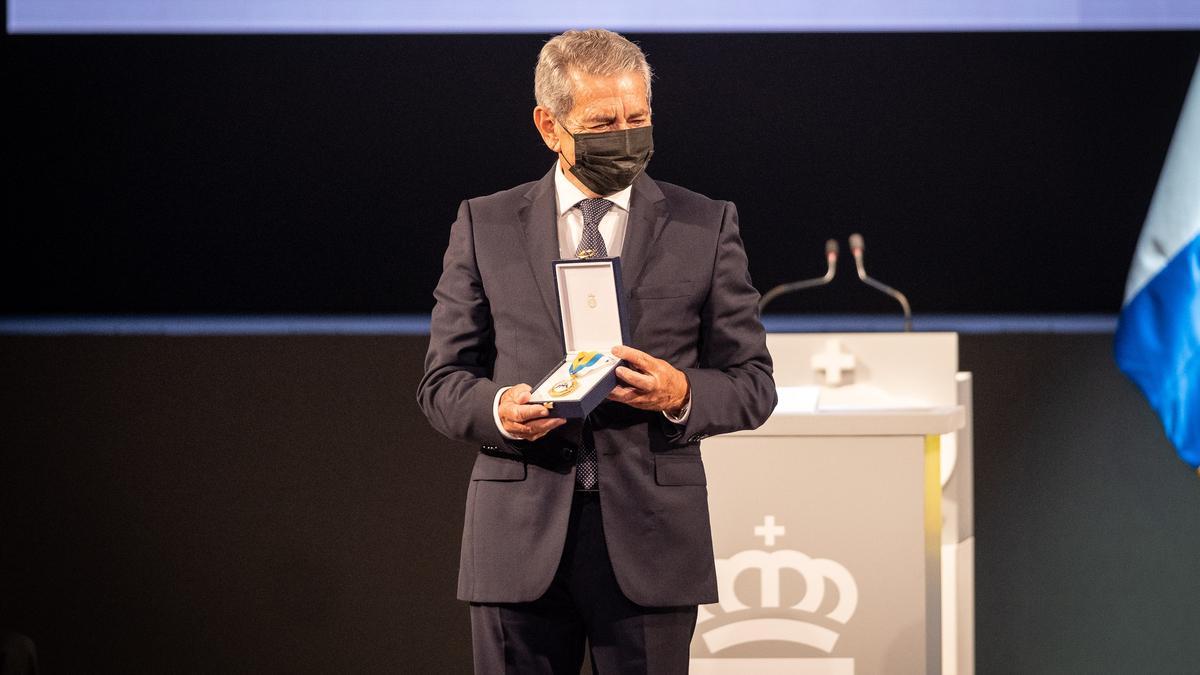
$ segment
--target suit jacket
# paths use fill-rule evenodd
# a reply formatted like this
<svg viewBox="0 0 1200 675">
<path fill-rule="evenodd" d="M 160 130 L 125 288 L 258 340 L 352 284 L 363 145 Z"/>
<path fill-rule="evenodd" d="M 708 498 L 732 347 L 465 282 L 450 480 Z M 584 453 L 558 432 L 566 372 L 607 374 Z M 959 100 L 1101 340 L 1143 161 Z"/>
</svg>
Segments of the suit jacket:
<svg viewBox="0 0 1200 675">
<path fill-rule="evenodd" d="M 645 607 L 715 603 L 717 592 L 700 440 L 710 435 L 757 427 L 765 421 L 777 402 L 772 371 L 734 206 L 642 175 L 634 181 L 620 270 L 627 299 L 631 346 L 668 361 L 687 375 L 691 386 L 692 408 L 684 426 L 672 423 L 661 414 L 606 400 L 588 417 L 599 459 L 599 488 L 605 537 L 616 578 L 627 598 Z M 432 425 L 446 436 L 480 445 L 468 487 L 457 597 L 473 602 L 515 602 L 535 600 L 548 588 L 562 554 L 574 485 L 574 467 L 582 424 L 570 421 L 535 442 L 506 440 L 493 419 L 493 399 L 501 386 L 537 382 L 564 357 L 551 264 L 558 256 L 553 170 L 540 180 L 462 203 L 451 231 L 431 318 L 430 344 L 416 398 Z"/>
</svg>

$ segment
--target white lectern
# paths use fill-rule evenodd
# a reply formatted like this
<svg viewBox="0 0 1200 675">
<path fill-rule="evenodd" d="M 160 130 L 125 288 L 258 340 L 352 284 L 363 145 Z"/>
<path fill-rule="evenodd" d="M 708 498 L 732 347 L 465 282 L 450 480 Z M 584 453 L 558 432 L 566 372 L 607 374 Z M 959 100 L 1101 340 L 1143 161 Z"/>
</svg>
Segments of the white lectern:
<svg viewBox="0 0 1200 675">
<path fill-rule="evenodd" d="M 760 429 L 707 439 L 703 444 L 721 602 L 701 607 L 692 650 L 692 673 L 715 673 L 948 673 L 973 674 L 973 540 L 971 527 L 970 422 L 970 375 L 957 372 L 957 336 L 951 333 L 769 334 L 781 404 Z"/>
</svg>

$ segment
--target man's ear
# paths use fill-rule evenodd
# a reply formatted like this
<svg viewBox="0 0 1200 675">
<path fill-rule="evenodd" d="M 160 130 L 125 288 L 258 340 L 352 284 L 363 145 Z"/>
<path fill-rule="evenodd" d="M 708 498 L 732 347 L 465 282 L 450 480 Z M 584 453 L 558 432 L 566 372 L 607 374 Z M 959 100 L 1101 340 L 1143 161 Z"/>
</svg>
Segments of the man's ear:
<svg viewBox="0 0 1200 675">
<path fill-rule="evenodd" d="M 550 150 L 556 153 L 560 151 L 560 142 L 555 131 L 555 123 L 553 118 L 548 110 L 541 106 L 535 106 L 533 113 L 533 120 L 536 127 L 544 142 Z"/>
</svg>

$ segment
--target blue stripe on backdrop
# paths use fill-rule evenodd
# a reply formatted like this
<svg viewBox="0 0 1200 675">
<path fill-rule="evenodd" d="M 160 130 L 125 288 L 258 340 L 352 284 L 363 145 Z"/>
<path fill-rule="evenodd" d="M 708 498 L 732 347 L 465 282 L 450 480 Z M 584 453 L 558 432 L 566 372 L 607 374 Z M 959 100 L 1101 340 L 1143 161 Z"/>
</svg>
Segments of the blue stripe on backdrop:
<svg viewBox="0 0 1200 675">
<path fill-rule="evenodd" d="M 8 27 L 10 32 L 149 32 L 172 33 L 207 32 L 412 32 L 429 33 L 452 32 L 556 32 L 569 27 L 597 25 L 625 31 L 779 31 L 1082 30 L 1114 30 L 1192 28 L 1200 24 L 1200 12 L 1194 0 L 1042 0 L 1018 2 L 1011 0 L 972 0 L 964 2 L 913 0 L 903 3 L 880 0 L 834 3 L 817 0 L 754 0 L 732 3 L 679 1 L 594 3 L 587 6 L 576 3 L 547 3 L 513 0 L 504 3 L 476 0 L 438 3 L 396 2 L 392 0 L 343 0 L 325 3 L 300 0 L 110 0 L 89 3 L 74 0 L 8 0 Z"/>
<path fill-rule="evenodd" d="M 161 335 L 184 336 L 212 335 L 428 335 L 429 315 L 322 316 L 316 315 L 257 316 L 217 315 L 174 316 L 110 316 L 0 316 L 0 335 Z M 914 329 L 921 331 L 951 331 L 968 334 L 1027 333 L 1112 334 L 1118 320 L 1115 315 L 926 315 L 914 319 Z M 769 315 L 763 320 L 767 330 L 774 332 L 869 332 L 896 331 L 902 329 L 902 318 L 890 315 Z"/>
<path fill-rule="evenodd" d="M 159 335 L 182 336 L 217 335 L 282 335 L 287 334 L 310 335 L 335 334 L 360 335 L 414 335 L 429 334 L 429 315 L 381 315 L 359 316 L 283 315 L 191 315 L 135 316 L 106 315 L 102 316 L 33 316 L 0 318 L 0 334 L 43 335 Z"/>
<path fill-rule="evenodd" d="M 1200 467 L 1200 389 L 1200 237 L 1196 237 L 1176 255 L 1126 306 L 1121 314 L 1115 340 L 1115 354 L 1118 365 L 1140 388 L 1162 421 L 1166 434 L 1174 444 L 1181 458 L 1193 468 Z"/>
</svg>

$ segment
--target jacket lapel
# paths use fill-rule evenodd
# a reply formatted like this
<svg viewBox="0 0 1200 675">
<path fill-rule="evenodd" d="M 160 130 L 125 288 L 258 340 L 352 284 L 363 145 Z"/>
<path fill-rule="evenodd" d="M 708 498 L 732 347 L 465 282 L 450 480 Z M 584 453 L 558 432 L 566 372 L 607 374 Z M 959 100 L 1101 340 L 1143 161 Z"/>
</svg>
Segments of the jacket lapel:
<svg viewBox="0 0 1200 675">
<path fill-rule="evenodd" d="M 664 196 L 655 182 L 643 173 L 634 181 L 630 204 L 630 213 L 621 255 L 622 284 L 627 296 L 630 289 L 635 287 L 658 239 L 669 217 Z"/>
<path fill-rule="evenodd" d="M 525 242 L 524 248 L 532 275 L 536 282 L 553 323 L 557 326 L 559 322 L 559 309 L 552 271 L 552 264 L 559 256 L 554 172 L 553 168 L 524 195 L 525 203 L 517 212 Z"/>
</svg>

